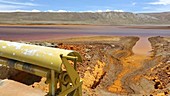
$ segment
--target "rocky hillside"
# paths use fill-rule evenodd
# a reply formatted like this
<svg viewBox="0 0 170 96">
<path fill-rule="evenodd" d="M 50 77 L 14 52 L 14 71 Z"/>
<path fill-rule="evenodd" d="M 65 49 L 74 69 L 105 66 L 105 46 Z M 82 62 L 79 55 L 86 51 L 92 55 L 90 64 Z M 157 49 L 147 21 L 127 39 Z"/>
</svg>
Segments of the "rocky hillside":
<svg viewBox="0 0 170 96">
<path fill-rule="evenodd" d="M 170 12 L 164 12 L 162 13 L 145 13 L 143 14 L 148 15 L 156 18 L 163 21 L 162 22 L 162 23 L 169 24 L 170 24 Z"/>
<path fill-rule="evenodd" d="M 82 24 L 107 25 L 119 25 L 138 24 L 170 24 L 170 19 L 167 19 L 170 17 L 169 15 L 170 13 L 144 14 L 137 14 L 126 12 L 100 12 L 92 13 L 88 12 L 80 13 L 71 12 L 65 13 L 58 13 L 40 12 L 33 12 L 35 13 L 23 12 L 5 13 L 0 12 L 0 24 Z M 161 15 L 164 14 L 166 15 Z"/>
</svg>

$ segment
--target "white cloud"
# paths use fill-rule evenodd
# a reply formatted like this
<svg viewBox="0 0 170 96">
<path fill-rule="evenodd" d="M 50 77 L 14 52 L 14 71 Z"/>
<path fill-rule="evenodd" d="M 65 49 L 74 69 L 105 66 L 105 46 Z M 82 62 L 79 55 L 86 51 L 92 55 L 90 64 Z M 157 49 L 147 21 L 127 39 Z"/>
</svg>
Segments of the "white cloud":
<svg viewBox="0 0 170 96">
<path fill-rule="evenodd" d="M 16 2 L 13 0 L 12 1 L 8 0 L 0 0 L 0 3 L 11 4 L 12 5 L 16 5 L 29 6 L 38 6 L 40 5 L 36 4 L 28 2 Z"/>
<path fill-rule="evenodd" d="M 152 9 L 151 10 L 155 12 L 169 12 L 170 10 L 170 6 L 159 6 L 161 7 L 156 7 Z"/>
<path fill-rule="evenodd" d="M 44 11 L 47 12 L 57 12 L 54 10 L 46 10 L 48 11 Z"/>
<path fill-rule="evenodd" d="M 28 10 L 12 10 L 9 12 L 28 12 Z"/>
<path fill-rule="evenodd" d="M 133 2 L 132 5 L 135 6 L 136 4 L 136 2 Z"/>
<path fill-rule="evenodd" d="M 125 12 L 122 10 L 113 10 L 108 9 L 104 10 L 97 10 L 91 11 L 93 10 L 81 11 L 75 11 L 61 10 L 48 10 L 43 12 L 82 12 L 80 13 L 87 12 L 93 12 L 91 13 L 100 12 L 109 12 L 113 11 L 118 12 Z"/>
<path fill-rule="evenodd" d="M 98 11 L 94 11 L 97 12 L 105 12 L 102 10 L 96 10 Z"/>
<path fill-rule="evenodd" d="M 150 7 L 143 7 L 142 9 L 146 10 L 150 10 L 152 8 Z"/>
<path fill-rule="evenodd" d="M 29 10 L 24 10 L 22 9 L 26 9 L 37 6 L 41 6 L 40 5 L 28 2 L 17 2 L 17 0 L 0 0 L 0 12 L 12 12 L 19 11 L 23 11 L 24 12 Z M 32 11 L 39 12 L 38 10 L 31 10 L 32 13 Z"/>
<path fill-rule="evenodd" d="M 0 12 L 42 12 L 39 10 L 34 9 L 32 10 L 0 10 Z"/>
<path fill-rule="evenodd" d="M 113 10 L 108 9 L 104 11 L 108 12 L 111 12 Z"/>
<path fill-rule="evenodd" d="M 86 11 L 78 11 L 81 13 L 85 12 L 89 12 L 94 13 L 94 11 L 88 10 Z"/>
<path fill-rule="evenodd" d="M 48 10 L 46 11 L 43 12 L 70 12 L 72 11 L 62 10 Z"/>
<path fill-rule="evenodd" d="M 170 5 L 170 0 L 159 0 L 155 2 L 151 2 L 148 4 L 157 5 Z"/>
<path fill-rule="evenodd" d="M 170 0 L 155 0 L 155 2 L 151 2 L 147 4 L 151 4 L 152 6 L 148 5 L 150 6 L 145 6 L 141 9 L 144 9 L 142 11 L 138 11 L 139 13 L 143 12 L 141 13 L 147 13 L 160 12 L 169 12 L 170 10 Z M 155 6 L 153 6 L 153 5 L 154 5 Z"/>
<path fill-rule="evenodd" d="M 112 10 L 115 12 L 125 12 L 122 10 Z"/>
<path fill-rule="evenodd" d="M 112 10 L 108 9 L 104 10 L 97 10 L 91 11 L 93 10 L 85 11 L 74 11 L 60 10 L 51 10 L 41 11 L 36 9 L 30 10 L 22 10 L 22 7 L 20 11 L 20 9 L 19 5 L 18 7 L 16 6 L 8 5 L 4 6 L 0 5 L 0 12 L 56 12 L 60 13 L 65 12 L 77 12 L 81 13 L 88 12 L 94 13 L 99 12 L 125 12 L 122 10 Z M 8 7 L 8 9 L 5 8 Z"/>
<path fill-rule="evenodd" d="M 59 12 L 69 12 L 71 11 L 61 10 L 56 11 Z"/>
<path fill-rule="evenodd" d="M 158 12 L 156 13 L 163 12 L 170 12 L 170 6 L 149 6 L 141 8 L 144 10 L 139 11 L 134 12 L 136 13 L 153 13 Z"/>
<path fill-rule="evenodd" d="M 3 11 L 15 10 L 21 8 L 23 8 L 23 6 L 16 6 L 12 5 L 0 4 L 0 9 L 1 13 Z"/>
<path fill-rule="evenodd" d="M 30 11 L 32 12 L 42 12 L 39 10 L 34 9 L 32 10 Z"/>
<path fill-rule="evenodd" d="M 93 12 L 125 12 L 122 10 L 115 10 L 105 9 L 107 10 L 102 10 L 90 11 Z"/>
</svg>

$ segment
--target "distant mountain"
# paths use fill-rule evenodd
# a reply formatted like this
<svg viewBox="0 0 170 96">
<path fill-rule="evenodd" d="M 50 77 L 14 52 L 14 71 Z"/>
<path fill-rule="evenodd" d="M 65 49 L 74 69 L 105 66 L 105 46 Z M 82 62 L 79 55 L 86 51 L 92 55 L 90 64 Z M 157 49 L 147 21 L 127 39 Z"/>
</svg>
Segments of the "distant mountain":
<svg viewBox="0 0 170 96">
<path fill-rule="evenodd" d="M 148 13 L 138 14 L 126 12 L 98 12 L 94 13 L 86 12 L 82 13 L 70 12 L 61 13 L 47 12 L 20 12 L 6 13 L 2 13 L 1 11 L 0 16 L 0 24 L 83 24 L 102 25 L 120 25 L 139 24 L 170 24 L 170 13 L 166 12 L 167 13 Z"/>
<path fill-rule="evenodd" d="M 156 18 L 162 21 L 162 23 L 169 24 L 170 24 L 170 12 L 165 12 L 161 13 L 143 13 L 144 15 L 148 15 Z"/>
</svg>

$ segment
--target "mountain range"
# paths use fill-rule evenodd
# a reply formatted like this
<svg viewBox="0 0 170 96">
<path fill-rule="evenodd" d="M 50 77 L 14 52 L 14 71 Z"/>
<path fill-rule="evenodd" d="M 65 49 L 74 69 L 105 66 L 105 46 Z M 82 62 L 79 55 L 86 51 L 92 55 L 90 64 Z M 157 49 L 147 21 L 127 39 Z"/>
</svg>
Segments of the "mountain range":
<svg viewBox="0 0 170 96">
<path fill-rule="evenodd" d="M 134 25 L 153 24 L 157 25 L 166 24 L 170 24 L 170 12 L 156 13 L 139 13 L 121 12 L 98 12 L 94 13 L 90 12 L 84 12 L 80 13 L 76 12 L 10 12 L 12 13 L 8 12 L 0 12 L 0 24 L 81 24 L 100 25 Z"/>
</svg>

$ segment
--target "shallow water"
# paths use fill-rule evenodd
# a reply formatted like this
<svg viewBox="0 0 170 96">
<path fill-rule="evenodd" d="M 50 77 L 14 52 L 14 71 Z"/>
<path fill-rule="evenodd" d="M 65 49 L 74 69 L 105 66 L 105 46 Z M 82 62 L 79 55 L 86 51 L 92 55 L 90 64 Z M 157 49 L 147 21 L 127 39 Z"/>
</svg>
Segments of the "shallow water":
<svg viewBox="0 0 170 96">
<path fill-rule="evenodd" d="M 147 56 L 151 54 L 149 53 L 152 49 L 151 44 L 148 40 L 149 37 L 140 37 L 140 39 L 139 40 L 133 48 L 134 49 L 132 49 L 135 54 L 140 55 L 147 55 Z"/>
<path fill-rule="evenodd" d="M 0 26 L 0 39 L 7 40 L 55 40 L 59 39 L 75 37 L 82 36 L 136 36 L 140 37 L 140 39 L 134 47 L 133 49 L 134 53 L 139 54 L 147 54 L 151 49 L 150 43 L 149 43 L 147 39 L 148 37 L 157 36 L 170 36 L 170 30 L 162 29 L 141 29 L 125 28 L 118 26 L 92 26 L 82 25 L 60 25 L 42 26 L 35 25 L 37 26 L 23 25 L 25 26 L 19 25 L 17 26 Z"/>
<path fill-rule="evenodd" d="M 59 25 L 53 26 L 25 26 L 27 25 L 21 26 L 21 25 L 19 26 L 0 26 L 0 39 L 4 39 L 9 40 L 9 39 L 14 40 L 31 40 L 48 39 L 57 39 L 74 37 L 79 36 L 84 36 L 88 35 L 92 36 L 97 35 L 107 35 L 124 36 L 138 36 L 142 37 L 157 36 L 170 36 L 170 30 L 160 29 L 138 29 L 126 28 L 111 26 L 86 26 L 88 25 L 81 26 L 77 25 L 69 26 L 68 25 L 64 26 Z"/>
</svg>

